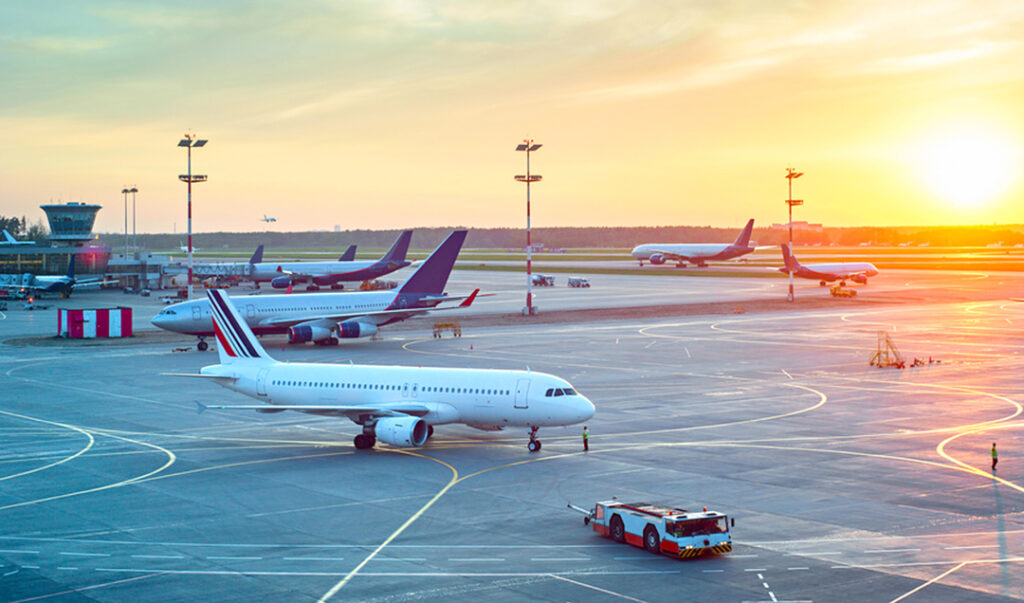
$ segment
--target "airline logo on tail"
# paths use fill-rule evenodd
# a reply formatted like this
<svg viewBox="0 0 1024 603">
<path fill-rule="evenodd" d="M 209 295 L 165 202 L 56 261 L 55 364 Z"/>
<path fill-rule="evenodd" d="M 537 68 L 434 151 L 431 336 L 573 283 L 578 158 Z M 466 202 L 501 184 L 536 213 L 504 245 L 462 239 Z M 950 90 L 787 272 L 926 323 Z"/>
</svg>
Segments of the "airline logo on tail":
<svg viewBox="0 0 1024 603">
<path fill-rule="evenodd" d="M 224 292 L 218 289 L 209 289 L 208 293 L 213 319 L 215 335 L 218 342 L 218 351 L 221 357 L 222 364 L 228 363 L 235 359 L 266 359 L 270 358 Z"/>
</svg>

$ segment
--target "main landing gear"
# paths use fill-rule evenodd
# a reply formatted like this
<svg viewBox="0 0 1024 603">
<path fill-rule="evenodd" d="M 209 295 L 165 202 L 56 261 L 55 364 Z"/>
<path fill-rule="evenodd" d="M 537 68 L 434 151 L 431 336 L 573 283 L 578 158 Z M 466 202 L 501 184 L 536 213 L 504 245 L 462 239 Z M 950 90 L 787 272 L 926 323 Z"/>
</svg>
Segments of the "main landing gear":
<svg viewBox="0 0 1024 603">
<path fill-rule="evenodd" d="M 540 451 L 542 446 L 540 441 L 536 437 L 539 426 L 532 426 L 530 430 L 529 435 L 530 440 L 528 444 L 528 450 L 531 452 L 536 452 Z"/>
</svg>

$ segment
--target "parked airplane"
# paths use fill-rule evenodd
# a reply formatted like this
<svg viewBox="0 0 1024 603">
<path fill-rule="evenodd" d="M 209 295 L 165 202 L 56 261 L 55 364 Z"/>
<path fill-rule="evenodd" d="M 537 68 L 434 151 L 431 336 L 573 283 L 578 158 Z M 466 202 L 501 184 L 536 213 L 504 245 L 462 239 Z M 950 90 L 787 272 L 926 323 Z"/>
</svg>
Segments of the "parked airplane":
<svg viewBox="0 0 1024 603">
<path fill-rule="evenodd" d="M 0 275 L 0 286 L 12 289 L 16 288 L 18 294 L 31 297 L 43 293 L 55 293 L 64 298 L 69 297 L 75 289 L 92 286 L 98 286 L 103 278 L 99 276 L 93 277 L 83 280 L 75 280 L 75 255 L 72 254 L 66 274 L 62 275 L 33 275 L 28 273 L 17 275 L 12 274 Z"/>
<path fill-rule="evenodd" d="M 410 264 L 405 258 L 411 238 L 412 230 L 403 231 L 390 249 L 380 260 L 372 261 L 320 262 L 297 262 L 285 263 L 263 262 L 253 265 L 252 277 L 257 283 L 270 281 L 274 288 L 286 288 L 297 283 L 312 282 L 306 290 L 316 290 L 321 286 L 344 282 L 371 280 L 393 272 Z"/>
<path fill-rule="evenodd" d="M 802 265 L 791 252 L 787 244 L 781 245 L 784 267 L 778 268 L 779 271 L 787 274 L 791 271 L 798 277 L 820 281 L 820 285 L 825 286 L 827 282 L 839 280 L 841 286 L 845 286 L 845 280 L 849 279 L 857 283 L 866 284 L 869 277 L 875 276 L 880 273 L 873 264 L 865 262 L 841 263 Z"/>
<path fill-rule="evenodd" d="M 678 267 L 684 267 L 688 262 L 700 267 L 706 267 L 706 261 L 720 261 L 735 258 L 755 251 L 755 246 L 750 245 L 750 239 L 755 219 L 750 219 L 735 241 L 731 244 L 646 244 L 635 247 L 632 252 L 633 257 L 638 258 L 641 267 L 645 258 L 652 264 L 659 265 L 668 262 L 675 262 Z"/>
<path fill-rule="evenodd" d="M 353 261 L 355 258 L 357 247 L 357 245 L 350 245 L 344 253 L 339 258 L 338 262 L 346 262 Z"/>
<path fill-rule="evenodd" d="M 453 232 L 416 270 L 401 286 L 394 290 L 308 295 L 265 295 L 240 298 L 237 305 L 243 309 L 247 325 L 259 335 L 288 333 L 290 343 L 313 342 L 320 345 L 335 345 L 339 338 L 369 337 L 377 333 L 379 327 L 435 310 L 448 310 L 471 305 L 479 290 L 467 296 L 450 297 L 443 292 L 468 231 L 460 230 Z M 198 299 L 168 306 L 150 322 L 161 329 L 198 336 L 197 348 L 202 351 L 209 347 L 204 338 L 215 334 L 210 304 L 206 300 Z M 436 308 L 441 302 L 463 301 L 458 306 Z"/>
<path fill-rule="evenodd" d="M 19 241 L 5 229 L 3 229 L 3 234 L 4 240 L 0 242 L 0 246 L 15 245 L 36 245 L 36 241 Z"/>
<path fill-rule="evenodd" d="M 173 374 L 169 375 L 211 379 L 220 385 L 261 401 L 258 405 L 208 405 L 197 402 L 200 414 L 205 408 L 254 410 L 273 413 L 287 410 L 348 418 L 362 427 L 362 432 L 353 438 L 356 449 L 371 449 L 378 440 L 393 446 L 406 447 L 424 446 L 435 425 L 459 423 L 490 432 L 510 427 L 529 427 L 529 450 L 534 453 L 542 448 L 536 433 L 541 426 L 563 426 L 581 423 L 594 416 L 595 406 L 564 380 L 550 374 L 513 370 L 287 363 L 278 362 L 266 353 L 226 293 L 215 289 L 208 291 L 221 363 L 203 367 L 199 374 Z"/>
</svg>

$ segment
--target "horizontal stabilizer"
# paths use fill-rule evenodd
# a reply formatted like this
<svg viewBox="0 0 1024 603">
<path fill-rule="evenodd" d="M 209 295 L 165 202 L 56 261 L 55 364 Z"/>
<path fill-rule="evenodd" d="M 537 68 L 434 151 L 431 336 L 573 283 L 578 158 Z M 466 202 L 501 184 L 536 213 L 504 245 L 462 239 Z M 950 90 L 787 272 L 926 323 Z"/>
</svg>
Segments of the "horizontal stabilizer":
<svg viewBox="0 0 1024 603">
<path fill-rule="evenodd" d="M 193 378 L 210 379 L 218 380 L 235 381 L 239 378 L 233 376 L 227 376 L 206 374 L 186 373 L 171 373 L 160 373 L 164 376 L 185 377 Z"/>
</svg>

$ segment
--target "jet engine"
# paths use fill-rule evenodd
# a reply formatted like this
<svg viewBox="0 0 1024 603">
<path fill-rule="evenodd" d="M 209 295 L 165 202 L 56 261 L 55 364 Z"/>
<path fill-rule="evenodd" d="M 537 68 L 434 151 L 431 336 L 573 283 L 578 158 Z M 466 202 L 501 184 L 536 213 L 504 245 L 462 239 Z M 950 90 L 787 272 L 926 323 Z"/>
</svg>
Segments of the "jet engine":
<svg viewBox="0 0 1024 603">
<path fill-rule="evenodd" d="M 286 289 L 292 284 L 292 280 L 290 276 L 280 276 L 272 279 L 271 284 L 273 288 L 282 289 Z"/>
<path fill-rule="evenodd" d="M 348 320 L 338 324 L 338 333 L 340 338 L 350 338 L 369 337 L 375 335 L 378 331 L 376 324 L 362 322 L 355 320 Z"/>
<path fill-rule="evenodd" d="M 864 275 L 856 274 L 858 275 L 853 275 L 850 277 L 852 281 L 857 282 L 855 283 L 866 284 L 867 282 L 867 277 Z"/>
<path fill-rule="evenodd" d="M 378 419 L 374 427 L 374 434 L 376 439 L 389 444 L 402 447 L 421 446 L 426 442 L 428 435 L 428 426 L 423 419 L 409 416 L 401 417 L 387 417 Z"/>
<path fill-rule="evenodd" d="M 660 265 L 665 263 L 666 259 L 664 255 L 659 253 L 655 253 L 650 256 L 649 261 L 651 264 Z"/>
<path fill-rule="evenodd" d="M 307 325 L 296 325 L 288 329 L 288 342 L 294 344 L 299 344 L 311 341 L 317 342 L 332 338 L 332 330 L 323 327 Z"/>
</svg>

